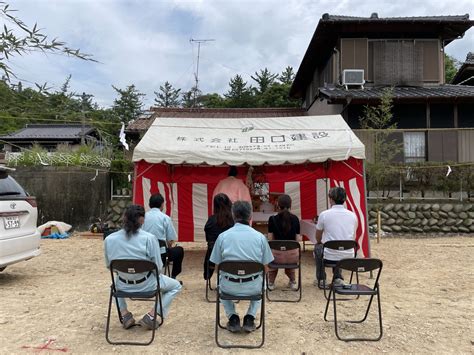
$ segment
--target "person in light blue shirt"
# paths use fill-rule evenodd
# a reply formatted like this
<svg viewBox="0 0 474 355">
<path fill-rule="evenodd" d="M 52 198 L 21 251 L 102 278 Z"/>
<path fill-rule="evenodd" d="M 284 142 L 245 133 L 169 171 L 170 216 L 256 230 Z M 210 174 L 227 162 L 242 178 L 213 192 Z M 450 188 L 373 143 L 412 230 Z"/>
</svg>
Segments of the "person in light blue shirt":
<svg viewBox="0 0 474 355">
<path fill-rule="evenodd" d="M 249 202 L 243 201 L 236 201 L 232 207 L 232 213 L 235 224 L 233 227 L 220 234 L 216 241 L 210 259 L 218 268 L 218 264 L 225 261 L 254 261 L 265 265 L 265 271 L 268 271 L 268 265 L 273 259 L 273 255 L 266 239 L 263 234 L 250 227 L 251 214 L 252 208 Z M 263 278 L 259 276 L 251 280 L 240 282 L 236 276 L 228 277 L 221 274 L 220 281 L 220 290 L 225 293 L 238 296 L 243 296 L 259 294 L 262 286 Z M 234 302 L 230 300 L 221 300 L 229 321 L 227 325 L 227 329 L 232 332 L 241 332 L 240 318 L 236 312 Z M 251 301 L 247 313 L 244 318 L 243 325 L 244 331 L 251 332 L 255 330 L 255 319 L 257 311 L 261 303 L 261 301 Z"/>
<path fill-rule="evenodd" d="M 159 245 L 156 238 L 151 234 L 142 230 L 141 227 L 144 221 L 145 212 L 142 206 L 136 205 L 131 205 L 125 211 L 123 218 L 123 229 L 109 235 L 104 241 L 104 247 L 105 261 L 107 268 L 110 268 L 110 264 L 112 260 L 121 259 L 136 259 L 152 261 L 156 264 L 160 273 L 159 277 L 162 296 L 162 309 L 156 310 L 165 318 L 168 314 L 171 302 L 181 290 L 180 282 L 161 274 L 163 266 L 160 253 Z M 150 276 L 145 273 L 129 274 L 118 273 L 115 280 L 117 290 L 135 292 L 146 292 L 156 289 L 157 283 L 156 275 L 153 272 Z M 131 312 L 128 311 L 126 301 L 122 298 L 118 298 L 119 309 L 123 319 L 123 326 L 126 330 L 136 324 Z M 148 329 L 153 329 L 153 319 L 154 311 L 152 308 L 138 323 Z"/>
<path fill-rule="evenodd" d="M 159 240 L 166 241 L 167 247 L 161 247 L 161 252 L 162 262 L 165 263 L 167 258 L 173 265 L 171 273 L 171 277 L 175 279 L 182 272 L 182 264 L 184 257 L 184 249 L 180 246 L 175 245 L 175 241 L 177 240 L 177 235 L 170 217 L 162 212 L 164 203 L 164 198 L 159 192 L 150 196 L 149 203 L 150 210 L 145 215 L 145 220 L 142 229 L 154 235 Z"/>
</svg>

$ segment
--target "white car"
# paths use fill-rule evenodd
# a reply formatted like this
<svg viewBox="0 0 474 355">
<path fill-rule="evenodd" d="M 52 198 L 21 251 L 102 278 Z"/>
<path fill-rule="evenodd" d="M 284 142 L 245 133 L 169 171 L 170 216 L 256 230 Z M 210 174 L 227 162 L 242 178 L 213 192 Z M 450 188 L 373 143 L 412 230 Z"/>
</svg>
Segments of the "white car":
<svg viewBox="0 0 474 355">
<path fill-rule="evenodd" d="M 37 230 L 37 206 L 35 197 L 29 196 L 21 186 L 9 175 L 9 171 L 14 170 L 0 165 L 0 272 L 4 270 L 7 266 L 22 261 L 30 259 L 41 254 L 40 247 L 40 234 Z"/>
</svg>

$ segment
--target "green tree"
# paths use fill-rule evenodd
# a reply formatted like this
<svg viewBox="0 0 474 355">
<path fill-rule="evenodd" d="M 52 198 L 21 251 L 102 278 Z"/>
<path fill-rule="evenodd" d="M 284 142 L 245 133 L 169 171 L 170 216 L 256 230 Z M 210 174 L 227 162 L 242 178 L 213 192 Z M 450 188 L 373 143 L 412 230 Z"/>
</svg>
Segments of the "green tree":
<svg viewBox="0 0 474 355">
<path fill-rule="evenodd" d="M 66 43 L 61 41 L 56 38 L 50 39 L 46 34 L 42 33 L 40 28 L 36 24 L 32 27 L 27 26 L 20 18 L 14 16 L 15 10 L 10 9 L 6 1 L 0 1 L 0 17 L 3 21 L 3 27 L 0 33 L 0 71 L 2 71 L 7 81 L 16 76 L 8 64 L 10 59 L 17 55 L 21 56 L 33 52 L 39 52 L 55 54 L 62 54 L 78 58 L 84 60 L 95 61 L 90 55 L 83 53 L 78 49 L 71 49 Z"/>
<path fill-rule="evenodd" d="M 141 114 L 143 105 L 142 97 L 146 95 L 138 91 L 133 83 L 124 89 L 118 88 L 112 85 L 112 86 L 119 96 L 114 100 L 113 109 L 115 113 L 120 119 L 122 121 L 127 124 L 132 120 L 136 118 Z"/>
<path fill-rule="evenodd" d="M 216 93 L 213 93 L 209 94 L 201 95 L 199 99 L 200 103 L 201 106 L 207 108 L 222 108 L 226 107 L 226 101 L 223 97 Z"/>
<path fill-rule="evenodd" d="M 178 107 L 180 104 L 180 93 L 181 89 L 175 89 L 167 80 L 164 85 L 165 86 L 160 86 L 160 92 L 154 92 L 156 96 L 155 99 L 155 103 L 160 107 Z"/>
<path fill-rule="evenodd" d="M 200 105 L 200 98 L 202 94 L 202 93 L 198 88 L 194 87 L 193 87 L 188 91 L 184 92 L 182 95 L 181 106 L 184 108 L 188 108 L 199 107 Z"/>
<path fill-rule="evenodd" d="M 293 99 L 289 97 L 290 85 L 287 84 L 273 83 L 263 94 L 259 95 L 258 102 L 258 107 L 301 107 L 301 99 Z"/>
<path fill-rule="evenodd" d="M 451 82 L 455 76 L 461 65 L 461 63 L 455 58 L 449 55 L 445 54 L 445 62 L 444 60 L 445 66 L 445 83 L 451 83 Z"/>
<path fill-rule="evenodd" d="M 242 108 L 255 107 L 256 102 L 252 93 L 252 87 L 247 87 L 247 82 L 244 81 L 240 75 L 236 75 L 235 77 L 230 79 L 229 86 L 230 87 L 228 92 L 223 95 L 227 98 L 227 107 L 236 108 Z"/>
<path fill-rule="evenodd" d="M 377 191 L 377 194 L 382 191 L 382 197 L 385 193 L 385 189 L 389 189 L 396 174 L 390 169 L 393 165 L 394 158 L 401 152 L 401 145 L 389 137 L 398 126 L 393 120 L 392 107 L 393 109 L 393 89 L 390 88 L 383 91 L 379 105 L 375 106 L 365 106 L 362 117 L 360 119 L 360 124 L 362 129 L 367 129 L 372 131 L 374 141 L 373 150 L 373 159 L 367 163 L 368 189 Z"/>
<path fill-rule="evenodd" d="M 259 72 L 255 72 L 255 76 L 251 76 L 252 79 L 258 84 L 257 91 L 258 94 L 263 94 L 275 81 L 278 77 L 278 74 L 274 74 L 270 72 L 267 68 L 265 68 Z"/>
<path fill-rule="evenodd" d="M 284 84 L 291 86 L 294 80 L 295 76 L 295 74 L 292 67 L 288 65 L 278 78 L 281 83 Z"/>
</svg>

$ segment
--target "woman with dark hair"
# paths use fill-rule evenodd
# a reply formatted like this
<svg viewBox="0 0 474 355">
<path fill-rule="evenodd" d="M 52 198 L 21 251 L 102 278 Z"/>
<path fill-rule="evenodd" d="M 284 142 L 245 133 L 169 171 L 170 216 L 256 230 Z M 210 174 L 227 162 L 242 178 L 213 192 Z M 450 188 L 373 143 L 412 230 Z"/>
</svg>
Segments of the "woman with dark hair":
<svg viewBox="0 0 474 355">
<path fill-rule="evenodd" d="M 268 240 L 292 240 L 301 241 L 299 218 L 289 211 L 291 207 L 291 197 L 285 194 L 281 194 L 278 199 L 278 207 L 279 211 L 277 215 L 270 217 L 268 223 Z M 298 249 L 287 251 L 280 251 L 272 250 L 275 259 L 274 262 L 280 264 L 295 263 L 298 257 Z M 285 269 L 285 273 L 289 279 L 289 286 L 292 290 L 296 290 L 298 287 L 295 278 L 295 269 Z M 268 289 L 272 291 L 275 287 L 274 283 L 279 269 L 271 269 L 268 273 Z"/>
<path fill-rule="evenodd" d="M 206 280 L 212 277 L 214 269 L 214 264 L 210 263 L 211 268 L 208 271 L 208 261 L 213 249 L 214 244 L 220 234 L 233 226 L 234 224 L 231 210 L 232 204 L 229 198 L 226 194 L 220 193 L 213 198 L 213 208 L 214 214 L 209 217 L 204 229 L 208 246 L 204 261 L 204 279 Z"/>
<path fill-rule="evenodd" d="M 128 259 L 147 260 L 155 263 L 160 273 L 159 277 L 162 296 L 162 310 L 157 310 L 163 317 L 167 316 L 171 302 L 181 289 L 180 282 L 161 274 L 163 266 L 161 259 L 160 249 L 157 239 L 151 234 L 142 230 L 141 227 L 144 222 L 145 211 L 143 207 L 138 205 L 132 205 L 126 208 L 123 217 L 123 229 L 109 235 L 104 241 L 104 249 L 106 265 L 108 269 L 112 260 L 123 259 Z M 149 274 L 139 273 L 131 275 L 118 273 L 115 281 L 117 289 L 123 291 L 144 292 L 155 290 L 158 282 L 154 273 Z M 126 301 L 122 298 L 118 298 L 118 306 L 123 319 L 122 326 L 126 329 L 131 328 L 135 323 L 132 313 L 128 311 Z M 153 329 L 153 319 L 154 311 L 153 309 L 144 315 L 139 324 L 147 329 Z M 157 327 L 159 323 L 155 322 Z"/>
</svg>

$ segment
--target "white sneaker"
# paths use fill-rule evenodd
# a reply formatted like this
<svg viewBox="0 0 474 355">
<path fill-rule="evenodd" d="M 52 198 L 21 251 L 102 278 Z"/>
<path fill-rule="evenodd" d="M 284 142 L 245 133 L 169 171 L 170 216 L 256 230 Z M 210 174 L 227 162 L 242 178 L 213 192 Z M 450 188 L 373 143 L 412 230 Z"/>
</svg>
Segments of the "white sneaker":
<svg viewBox="0 0 474 355">
<path fill-rule="evenodd" d="M 298 290 L 298 286 L 296 282 L 295 281 L 291 282 L 291 280 L 288 285 L 289 288 L 294 291 Z"/>
<path fill-rule="evenodd" d="M 273 283 L 268 283 L 268 284 L 267 286 L 270 291 L 273 291 L 275 288 L 275 284 Z"/>
</svg>

